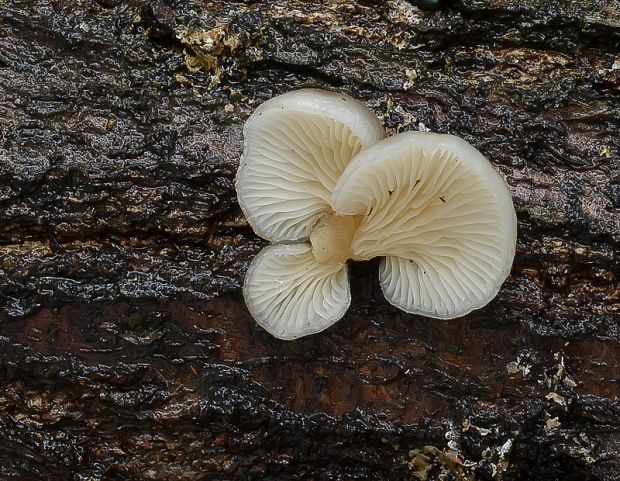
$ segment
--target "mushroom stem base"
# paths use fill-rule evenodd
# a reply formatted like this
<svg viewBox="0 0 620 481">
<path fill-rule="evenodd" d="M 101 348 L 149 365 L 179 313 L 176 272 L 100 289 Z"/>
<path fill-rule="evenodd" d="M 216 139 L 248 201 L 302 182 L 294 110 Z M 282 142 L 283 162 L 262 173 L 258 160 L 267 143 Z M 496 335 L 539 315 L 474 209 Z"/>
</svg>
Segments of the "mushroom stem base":
<svg viewBox="0 0 620 481">
<path fill-rule="evenodd" d="M 355 216 L 331 214 L 325 216 L 318 221 L 313 230 L 310 236 L 310 240 L 314 257 L 320 264 L 344 264 L 348 259 L 352 257 L 351 245 L 353 237 L 360 223 L 360 217 Z"/>
</svg>

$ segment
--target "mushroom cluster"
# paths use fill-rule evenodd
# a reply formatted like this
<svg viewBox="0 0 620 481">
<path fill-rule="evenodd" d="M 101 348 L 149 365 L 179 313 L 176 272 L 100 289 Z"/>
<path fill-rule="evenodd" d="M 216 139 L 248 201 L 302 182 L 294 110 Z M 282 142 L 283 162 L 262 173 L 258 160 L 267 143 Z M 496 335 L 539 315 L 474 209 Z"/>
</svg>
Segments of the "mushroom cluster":
<svg viewBox="0 0 620 481">
<path fill-rule="evenodd" d="M 347 262 L 382 257 L 379 276 L 384 295 L 391 304 L 407 312 L 442 319 L 458 317 L 483 306 L 495 297 L 511 269 L 516 243 L 516 217 L 508 187 L 486 158 L 465 140 L 451 135 L 409 131 L 385 139 L 384 130 L 373 112 L 350 96 L 313 89 L 303 89 L 280 95 L 262 104 L 244 124 L 245 148 L 235 182 L 240 205 L 254 232 L 272 243 L 258 254 L 247 271 L 243 292 L 249 310 L 256 322 L 277 338 L 292 339 L 322 331 L 340 319 L 348 309 L 351 300 Z"/>
</svg>

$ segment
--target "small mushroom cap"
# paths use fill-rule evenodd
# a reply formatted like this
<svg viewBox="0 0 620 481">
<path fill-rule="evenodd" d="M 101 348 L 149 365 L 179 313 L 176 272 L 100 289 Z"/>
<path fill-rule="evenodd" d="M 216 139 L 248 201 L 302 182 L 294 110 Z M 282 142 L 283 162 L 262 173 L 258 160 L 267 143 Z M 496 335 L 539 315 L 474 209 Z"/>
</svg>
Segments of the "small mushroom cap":
<svg viewBox="0 0 620 481">
<path fill-rule="evenodd" d="M 360 153 L 348 166 L 336 185 L 331 202 L 336 214 L 363 215 L 352 243 L 353 258 L 366 259 L 384 255 L 380 269 L 380 280 L 384 294 L 390 303 L 408 312 L 438 318 L 458 317 L 485 305 L 494 298 L 510 271 L 515 252 L 517 223 L 511 196 L 503 179 L 484 156 L 466 141 L 455 136 L 430 133 L 409 132 L 386 139 Z"/>
<path fill-rule="evenodd" d="M 281 339 L 288 340 L 320 332 L 329 327 L 340 319 L 348 309 L 351 300 L 347 265 L 332 265 L 316 263 L 311 247 L 307 242 L 287 245 L 274 245 L 264 248 L 253 261 L 246 275 L 243 292 L 248 309 L 258 324 L 274 336 Z"/>
<path fill-rule="evenodd" d="M 286 93 L 265 102 L 249 118 L 244 127 L 245 147 L 237 175 L 236 186 L 239 203 L 249 223 L 257 234 L 272 242 L 292 242 L 308 239 L 313 226 L 319 218 L 330 210 L 330 198 L 332 190 L 345 167 L 356 154 L 384 137 L 383 128 L 374 113 L 361 103 L 346 95 L 314 89 L 304 89 Z"/>
</svg>

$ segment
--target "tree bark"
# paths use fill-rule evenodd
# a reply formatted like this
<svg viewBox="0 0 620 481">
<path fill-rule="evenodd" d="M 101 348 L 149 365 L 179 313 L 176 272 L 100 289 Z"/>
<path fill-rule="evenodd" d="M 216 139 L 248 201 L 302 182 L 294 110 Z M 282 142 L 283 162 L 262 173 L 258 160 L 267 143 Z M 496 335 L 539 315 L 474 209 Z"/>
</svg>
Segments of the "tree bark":
<svg viewBox="0 0 620 481">
<path fill-rule="evenodd" d="M 496 480 L 617 480 L 620 472 L 620 88 L 620 3 L 616 0 L 457 0 L 394 1 L 118 1 L 2 0 L 0 14 L 0 479 L 57 480 Z M 248 263 L 265 243 L 250 230 L 238 207 L 233 182 L 243 144 L 242 125 L 252 111 L 268 98 L 305 85 L 349 93 L 369 105 L 391 133 L 422 129 L 461 135 L 483 152 L 508 181 L 519 216 L 519 239 L 512 273 L 495 301 L 459 320 L 441 321 L 405 314 L 386 303 L 378 285 L 376 262 L 353 265 L 353 305 L 343 320 L 321 334 L 289 342 L 277 341 L 257 326 L 245 308 L 239 289 Z"/>
</svg>

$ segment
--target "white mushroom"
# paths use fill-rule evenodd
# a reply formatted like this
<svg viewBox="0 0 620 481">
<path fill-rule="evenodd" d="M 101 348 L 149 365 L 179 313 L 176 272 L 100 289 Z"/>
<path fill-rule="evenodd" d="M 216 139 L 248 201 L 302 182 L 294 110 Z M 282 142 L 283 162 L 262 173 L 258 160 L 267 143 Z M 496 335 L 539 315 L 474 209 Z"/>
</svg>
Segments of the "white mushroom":
<svg viewBox="0 0 620 481">
<path fill-rule="evenodd" d="M 351 302 L 346 261 L 384 257 L 380 269 L 380 284 L 388 302 L 408 312 L 439 318 L 455 318 L 485 305 L 495 296 L 510 270 L 516 246 L 516 216 L 507 186 L 488 160 L 465 140 L 449 135 L 413 132 L 382 140 L 383 130 L 374 114 L 360 103 L 344 95 L 308 89 L 288 93 L 265 102 L 245 123 L 245 149 L 236 181 L 239 202 L 254 232 L 279 245 L 266 247 L 252 262 L 244 283 L 244 296 L 249 310 L 259 324 L 276 337 L 288 340 L 322 331 L 341 318 Z"/>
<path fill-rule="evenodd" d="M 331 210 L 329 203 L 333 188 L 347 164 L 358 152 L 383 138 L 384 131 L 376 116 L 360 102 L 346 95 L 314 89 L 301 89 L 275 97 L 262 104 L 247 121 L 244 128 L 245 148 L 237 175 L 236 186 L 239 203 L 248 221 L 258 235 L 272 242 L 288 242 L 306 240 L 310 237 L 312 228 L 319 218 Z"/>
<path fill-rule="evenodd" d="M 348 309 L 351 300 L 347 266 L 342 264 L 322 264 L 317 262 L 312 253 L 311 246 L 305 242 L 289 245 L 277 245 L 269 246 L 262 250 L 252 263 L 245 278 L 244 295 L 248 308 L 257 323 L 277 338 L 288 340 L 319 332 L 327 328 L 340 319 Z"/>
<path fill-rule="evenodd" d="M 312 244 L 300 243 L 266 247 L 253 261 L 247 273 L 243 291 L 248 308 L 258 323 L 277 338 L 292 339 L 321 331 L 341 318 L 349 307 L 350 295 L 346 261 L 350 253 L 349 247 L 352 233 L 350 217 L 335 216 L 330 205 L 332 191 L 342 172 L 356 154 L 383 138 L 384 132 L 376 116 L 361 103 L 345 95 L 311 89 L 305 89 L 287 93 L 263 103 L 248 120 L 244 128 L 245 148 L 236 180 L 236 187 L 240 205 L 249 223 L 257 234 L 270 241 L 286 243 L 312 240 Z"/>
<path fill-rule="evenodd" d="M 380 279 L 383 292 L 390 303 L 408 312 L 438 318 L 455 318 L 486 305 L 496 294 L 509 273 L 515 252 L 516 236 L 516 217 L 510 194 L 504 181 L 484 156 L 467 142 L 455 136 L 410 131 L 381 141 L 358 155 L 348 166 L 334 188 L 331 204 L 336 214 L 356 216 L 360 219 L 350 247 L 352 259 L 364 260 L 385 255 L 380 268 Z"/>
</svg>

